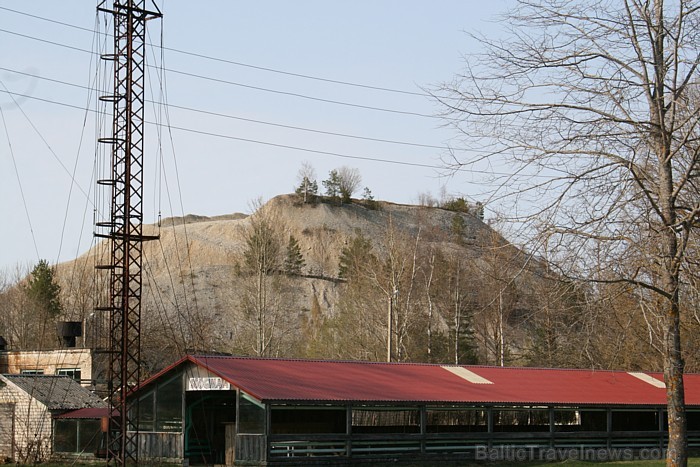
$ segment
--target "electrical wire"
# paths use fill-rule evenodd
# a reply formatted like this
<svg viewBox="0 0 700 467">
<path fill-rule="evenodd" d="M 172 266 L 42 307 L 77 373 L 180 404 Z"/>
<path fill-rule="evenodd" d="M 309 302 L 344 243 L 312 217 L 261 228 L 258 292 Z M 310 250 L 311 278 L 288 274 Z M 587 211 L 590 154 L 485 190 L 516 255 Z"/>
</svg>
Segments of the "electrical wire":
<svg viewBox="0 0 700 467">
<path fill-rule="evenodd" d="M 180 179 L 179 170 L 172 131 L 170 123 L 170 115 L 168 103 L 167 80 L 164 70 L 165 56 L 162 46 L 164 39 L 164 21 L 161 21 L 160 40 L 161 45 L 160 49 L 160 64 L 158 76 L 162 101 L 159 110 L 163 110 L 165 115 L 166 126 L 169 138 L 173 160 L 179 205 L 183 218 L 185 214 Z M 186 249 L 187 266 L 189 269 L 189 275 L 192 292 L 192 297 L 195 313 L 199 314 L 199 308 L 195 284 L 194 283 L 194 270 L 191 257 L 189 236 L 186 222 L 183 222 L 183 230 Z M 199 328 L 191 326 L 192 317 L 187 294 L 187 288 L 185 285 L 185 279 L 181 277 L 183 286 L 183 292 L 188 320 L 189 328 L 201 332 Z M 183 270 L 182 263 L 179 254 L 180 249 L 177 243 L 177 236 L 175 232 L 175 225 L 173 224 L 173 234 L 176 244 L 176 250 L 178 254 L 179 271 Z M 174 214 L 167 176 L 165 178 L 168 202 L 170 207 L 170 212 Z M 205 337 L 200 334 L 199 339 L 203 341 Z"/>
<path fill-rule="evenodd" d="M 187 76 L 219 83 L 251 89 L 259 91 L 294 97 L 326 103 L 388 113 L 419 117 L 431 119 L 446 120 L 443 116 L 427 114 L 416 112 L 377 107 L 330 99 L 321 98 L 299 93 L 290 92 L 250 85 L 188 72 L 174 69 L 165 69 L 166 72 Z M 32 40 L 86 53 L 94 53 L 89 50 L 53 41 L 0 28 L 0 32 Z"/>
<path fill-rule="evenodd" d="M 83 194 L 85 197 L 89 198 L 89 195 L 76 180 L 74 180 L 70 171 L 68 169 L 39 130 L 26 113 L 22 107 L 15 98 L 15 96 L 26 97 L 19 94 L 10 92 L 1 79 L 0 80 L 0 84 L 3 88 L 0 92 L 10 95 L 15 105 L 20 111 L 31 127 L 47 148 L 54 158 L 59 164 L 66 174 L 73 179 L 75 184 Z M 84 108 L 77 106 L 71 106 L 77 108 L 84 110 Z"/>
<path fill-rule="evenodd" d="M 409 146 L 444 150 L 463 151 L 466 149 L 458 148 L 450 148 L 446 146 L 442 146 L 420 143 L 362 136 L 303 127 L 247 118 L 224 113 L 217 112 L 172 104 L 166 104 L 171 108 L 224 118 L 237 120 L 269 126 L 334 136 L 377 142 Z M 87 86 L 25 72 L 0 66 L 0 70 L 32 78 L 64 85 L 76 88 L 93 91 L 93 89 Z M 145 102 L 157 104 L 156 102 L 146 99 Z"/>
<path fill-rule="evenodd" d="M 405 90 L 339 80 L 320 77 L 307 74 L 292 72 L 269 67 L 265 67 L 199 53 L 169 47 L 161 46 L 161 49 L 199 58 L 263 71 L 317 81 L 373 90 L 415 96 L 433 98 L 430 94 L 414 91 Z M 0 9 L 17 14 L 84 31 L 93 32 L 90 29 L 72 24 L 9 8 L 0 6 Z"/>
<path fill-rule="evenodd" d="M 196 134 L 269 146 L 311 153 L 316 154 L 356 160 L 361 160 L 384 163 L 395 165 L 434 169 L 441 170 L 448 170 L 451 172 L 466 172 L 500 176 L 513 176 L 513 173 L 477 169 L 465 167 L 447 168 L 443 165 L 434 164 L 416 163 L 370 156 L 360 156 L 327 151 L 317 150 L 296 146 L 281 144 L 265 141 L 239 137 L 189 128 L 176 126 L 171 126 L 172 129 Z M 66 103 L 53 100 L 0 89 L 0 92 L 16 96 L 48 103 L 75 109 L 84 110 L 81 106 Z M 547 179 L 556 179 L 560 177 L 538 174 L 523 174 L 522 176 Z M 158 125 L 155 122 L 146 120 L 145 123 L 153 125 Z"/>
<path fill-rule="evenodd" d="M 32 224 L 26 199 L 24 192 L 22 183 L 15 157 L 4 113 L 1 105 L 0 107 L 0 116 L 2 119 L 3 127 L 6 135 L 8 146 L 19 188 L 21 197 L 30 232 L 34 248 L 38 261 L 40 260 L 40 256 L 37 244 L 35 233 Z"/>
</svg>

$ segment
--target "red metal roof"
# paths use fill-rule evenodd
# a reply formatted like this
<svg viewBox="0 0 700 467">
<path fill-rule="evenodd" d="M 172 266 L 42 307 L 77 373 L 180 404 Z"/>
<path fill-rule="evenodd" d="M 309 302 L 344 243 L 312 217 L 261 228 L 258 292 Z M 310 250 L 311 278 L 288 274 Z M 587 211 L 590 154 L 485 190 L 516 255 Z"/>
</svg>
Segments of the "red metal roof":
<svg viewBox="0 0 700 467">
<path fill-rule="evenodd" d="M 60 419 L 99 419 L 108 416 L 109 412 L 109 409 L 105 407 L 106 408 L 84 408 L 76 410 L 63 414 L 59 415 L 53 418 Z"/>
<path fill-rule="evenodd" d="M 162 372 L 166 372 L 188 360 L 195 364 L 205 368 L 261 401 L 385 402 L 468 403 L 536 405 L 643 405 L 666 406 L 665 389 L 657 387 L 626 372 L 608 371 L 472 366 L 461 366 L 493 383 L 479 384 L 470 382 L 439 365 L 295 360 L 211 356 L 188 356 Z M 687 374 L 684 379 L 687 405 L 700 406 L 700 374 Z M 664 377 L 657 373 L 646 373 L 662 381 Z M 158 377 L 158 375 L 142 384 L 142 388 Z"/>
</svg>

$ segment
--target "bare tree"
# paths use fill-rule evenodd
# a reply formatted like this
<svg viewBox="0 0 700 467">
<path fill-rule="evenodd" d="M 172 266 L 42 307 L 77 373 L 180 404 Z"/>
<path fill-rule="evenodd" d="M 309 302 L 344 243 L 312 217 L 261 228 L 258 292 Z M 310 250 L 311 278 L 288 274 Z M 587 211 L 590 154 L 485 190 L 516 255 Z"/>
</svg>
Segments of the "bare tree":
<svg viewBox="0 0 700 467">
<path fill-rule="evenodd" d="M 567 254 L 568 276 L 600 282 L 628 284 L 659 322 L 668 408 L 669 434 L 667 465 L 687 465 L 687 439 L 683 381 L 684 361 L 681 349 L 681 311 L 686 305 L 681 286 L 693 272 L 694 254 L 686 247 L 695 240 L 700 214 L 698 183 L 700 101 L 692 93 L 698 83 L 700 3 L 692 0 L 625 0 L 617 3 L 598 0 L 520 0 L 504 21 L 512 31 L 503 39 L 477 37 L 484 47 L 483 55 L 467 60 L 466 71 L 457 81 L 434 92 L 446 107 L 446 114 L 464 134 L 466 145 L 488 150 L 476 159 L 454 159 L 455 166 L 470 166 L 484 160 L 494 165 L 505 160 L 513 172 L 507 178 L 495 178 L 490 203 L 511 199 L 517 203 L 518 220 L 538 229 L 553 254 Z"/>
<path fill-rule="evenodd" d="M 345 166 L 341 166 L 337 171 L 339 183 L 339 189 L 342 202 L 349 202 L 353 194 L 359 189 L 362 179 L 362 178 L 358 169 Z"/>
</svg>

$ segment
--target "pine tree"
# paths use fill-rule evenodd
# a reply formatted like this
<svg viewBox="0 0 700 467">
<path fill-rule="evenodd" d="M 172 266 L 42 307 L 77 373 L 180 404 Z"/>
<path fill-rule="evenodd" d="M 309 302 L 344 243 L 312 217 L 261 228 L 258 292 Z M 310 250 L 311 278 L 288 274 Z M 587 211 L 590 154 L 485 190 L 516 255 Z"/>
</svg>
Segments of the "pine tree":
<svg viewBox="0 0 700 467">
<path fill-rule="evenodd" d="M 305 261 L 301 253 L 301 250 L 297 240 L 292 236 L 290 235 L 287 247 L 286 258 L 284 264 L 284 272 L 288 275 L 300 275 L 305 264 Z"/>
<path fill-rule="evenodd" d="M 339 271 L 338 278 L 350 279 L 358 275 L 363 268 L 376 262 L 376 258 L 372 253 L 372 246 L 371 241 L 360 232 L 358 232 L 349 245 L 342 249 L 339 260 Z"/>
<path fill-rule="evenodd" d="M 369 209 L 376 210 L 379 206 L 377 202 L 372 194 L 371 190 L 367 187 L 365 187 L 362 195 L 363 205 Z"/>
<path fill-rule="evenodd" d="M 341 185 L 340 177 L 338 171 L 334 169 L 329 172 L 329 177 L 327 180 L 321 181 L 326 190 L 325 194 L 334 202 L 339 203 L 341 199 L 340 197 L 341 193 L 340 189 Z"/>
<path fill-rule="evenodd" d="M 461 214 L 455 213 L 452 218 L 451 227 L 452 232 L 456 239 L 458 243 L 462 243 L 464 239 L 464 236 L 466 232 L 466 223 L 464 219 Z"/>
<path fill-rule="evenodd" d="M 304 203 L 313 203 L 315 200 L 318 193 L 318 185 L 316 181 L 309 178 L 305 176 L 301 181 L 299 186 L 295 189 L 295 193 L 302 198 Z"/>
<path fill-rule="evenodd" d="M 60 286 L 56 281 L 54 268 L 50 267 L 46 260 L 41 260 L 33 269 L 28 280 L 26 288 L 27 294 L 36 304 L 47 317 L 54 318 L 58 316 L 64 310 L 60 298 Z"/>
</svg>

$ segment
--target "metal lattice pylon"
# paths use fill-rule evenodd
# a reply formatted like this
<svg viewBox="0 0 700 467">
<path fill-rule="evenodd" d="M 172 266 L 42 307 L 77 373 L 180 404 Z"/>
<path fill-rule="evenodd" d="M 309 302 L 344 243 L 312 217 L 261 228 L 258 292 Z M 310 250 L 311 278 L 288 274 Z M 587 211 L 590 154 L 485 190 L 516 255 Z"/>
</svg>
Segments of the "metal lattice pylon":
<svg viewBox="0 0 700 467">
<path fill-rule="evenodd" d="M 126 397 L 129 390 L 140 381 L 140 347 L 142 268 L 142 242 L 154 238 L 144 236 L 142 231 L 143 209 L 144 97 L 145 65 L 145 33 L 147 20 L 162 16 L 156 6 L 153 11 L 145 10 L 145 0 L 114 0 L 110 8 L 104 1 L 98 6 L 98 10 L 112 15 L 114 26 L 114 53 L 101 55 L 101 59 L 113 62 L 114 80 L 113 94 L 101 96 L 100 100 L 112 103 L 112 136 L 99 138 L 99 142 L 111 145 L 111 174 L 109 178 L 98 180 L 98 184 L 111 188 L 110 217 L 108 221 L 97 222 L 95 235 L 111 241 L 111 262 L 97 268 L 110 270 L 109 305 L 98 308 L 109 312 L 108 373 L 108 384 L 110 415 L 106 449 L 109 462 L 124 465 L 129 462 L 138 463 L 137 430 L 138 407 L 129 407 Z"/>
</svg>

